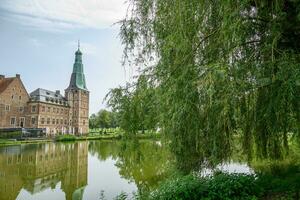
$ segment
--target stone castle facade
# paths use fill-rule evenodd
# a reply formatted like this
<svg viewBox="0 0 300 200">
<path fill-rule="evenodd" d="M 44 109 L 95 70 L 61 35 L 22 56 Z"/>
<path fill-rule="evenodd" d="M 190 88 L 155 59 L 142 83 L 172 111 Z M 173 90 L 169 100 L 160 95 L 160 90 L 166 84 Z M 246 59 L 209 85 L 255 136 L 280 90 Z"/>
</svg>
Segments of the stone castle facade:
<svg viewBox="0 0 300 200">
<path fill-rule="evenodd" d="M 41 128 L 45 129 L 47 135 L 64 134 L 86 134 L 89 130 L 89 92 L 86 86 L 86 82 L 82 62 L 82 53 L 78 46 L 78 49 L 75 54 L 75 62 L 73 66 L 73 70 L 69 86 L 65 90 L 64 96 L 59 90 L 55 91 L 55 92 L 39 88 L 29 94 L 22 82 L 19 74 L 14 77 L 5 77 L 4 75 L 0 75 L 0 128 Z"/>
</svg>

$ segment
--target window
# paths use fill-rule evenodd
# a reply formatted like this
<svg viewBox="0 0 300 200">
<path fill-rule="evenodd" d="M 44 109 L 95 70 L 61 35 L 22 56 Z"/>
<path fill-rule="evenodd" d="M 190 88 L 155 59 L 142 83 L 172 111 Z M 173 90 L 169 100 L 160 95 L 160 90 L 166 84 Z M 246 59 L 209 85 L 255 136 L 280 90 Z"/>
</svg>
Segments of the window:
<svg viewBox="0 0 300 200">
<path fill-rule="evenodd" d="M 56 119 L 56 124 L 59 124 L 59 119 Z"/>
<path fill-rule="evenodd" d="M 36 121 L 36 117 L 32 117 L 31 120 L 31 124 L 34 125 L 35 125 Z"/>
<path fill-rule="evenodd" d="M 67 120 L 65 118 L 64 124 L 67 125 Z"/>
<path fill-rule="evenodd" d="M 42 106 L 42 112 L 45 112 L 45 106 Z"/>
<path fill-rule="evenodd" d="M 23 99 L 22 98 L 22 96 L 19 96 L 19 100 Z"/>
<path fill-rule="evenodd" d="M 56 108 L 53 108 L 53 113 L 57 112 L 56 111 Z"/>
<path fill-rule="evenodd" d="M 47 118 L 47 124 L 50 124 L 50 120 L 51 122 L 50 118 Z"/>
<path fill-rule="evenodd" d="M 51 110 L 50 106 L 49 108 L 48 106 L 48 112 L 52 111 Z"/>
<path fill-rule="evenodd" d="M 36 106 L 34 104 L 31 108 L 31 112 L 34 113 L 36 112 Z"/>
<path fill-rule="evenodd" d="M 10 105 L 6 105 L 5 108 L 6 111 L 10 111 Z"/>
<path fill-rule="evenodd" d="M 63 119 L 61 119 L 60 122 L 61 125 L 63 125 Z"/>
<path fill-rule="evenodd" d="M 23 113 L 22 112 L 24 111 L 24 107 L 19 107 L 19 112 Z"/>
<path fill-rule="evenodd" d="M 41 124 L 44 124 L 45 122 L 45 118 L 41 118 Z"/>
<path fill-rule="evenodd" d="M 10 121 L 11 126 L 12 125 L 15 125 L 16 123 L 16 118 L 14 117 L 12 117 Z"/>
<path fill-rule="evenodd" d="M 52 124 L 55 124 L 55 119 L 52 119 Z"/>
<path fill-rule="evenodd" d="M 25 119 L 26 118 L 22 117 L 20 119 L 20 127 L 24 127 L 25 125 Z"/>
<path fill-rule="evenodd" d="M 11 98 L 14 99 L 14 95 L 12 95 Z"/>
<path fill-rule="evenodd" d="M 85 120 L 83 120 L 83 125 L 85 125 Z"/>
</svg>

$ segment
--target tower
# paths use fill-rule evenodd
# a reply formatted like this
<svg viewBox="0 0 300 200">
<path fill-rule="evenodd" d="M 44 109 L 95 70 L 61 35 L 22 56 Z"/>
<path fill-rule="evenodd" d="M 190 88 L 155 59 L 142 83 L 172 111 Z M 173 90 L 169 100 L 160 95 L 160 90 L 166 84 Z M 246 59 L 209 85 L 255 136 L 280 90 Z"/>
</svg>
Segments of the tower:
<svg viewBox="0 0 300 200">
<path fill-rule="evenodd" d="M 69 119 L 69 132 L 77 135 L 82 134 L 87 134 L 89 130 L 88 120 L 89 112 L 89 92 L 86 86 L 86 82 L 84 73 L 83 69 L 82 58 L 82 53 L 80 50 L 80 45 L 78 41 L 78 49 L 75 53 L 75 62 L 73 66 L 73 71 L 71 77 L 70 83 L 68 87 L 65 91 L 65 95 L 67 99 L 70 106 Z"/>
</svg>

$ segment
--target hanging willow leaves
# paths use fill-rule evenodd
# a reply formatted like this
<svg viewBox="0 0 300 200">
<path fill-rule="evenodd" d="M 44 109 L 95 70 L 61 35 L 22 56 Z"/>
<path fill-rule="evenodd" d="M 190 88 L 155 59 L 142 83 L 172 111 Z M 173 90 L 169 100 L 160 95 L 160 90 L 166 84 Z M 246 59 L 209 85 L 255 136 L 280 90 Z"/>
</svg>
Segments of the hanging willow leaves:
<svg viewBox="0 0 300 200">
<path fill-rule="evenodd" d="M 213 0 L 130 0 L 130 14 L 121 23 L 121 30 L 120 35 L 125 47 L 124 51 L 125 59 L 131 63 L 148 66 L 153 60 L 157 60 L 154 68 L 147 68 L 148 72 L 156 81 L 156 91 L 160 114 L 159 125 L 171 140 L 173 149 L 179 161 L 183 161 L 190 157 L 197 158 L 195 164 L 186 162 L 188 166 L 197 165 L 208 157 L 220 161 L 227 158 L 230 154 L 234 135 L 242 136 L 244 149 L 250 156 L 253 152 L 260 157 L 281 158 L 288 149 L 288 138 L 292 136 L 299 138 L 300 119 L 299 90 L 300 67 L 300 0 L 227 0 L 223 1 Z"/>
</svg>

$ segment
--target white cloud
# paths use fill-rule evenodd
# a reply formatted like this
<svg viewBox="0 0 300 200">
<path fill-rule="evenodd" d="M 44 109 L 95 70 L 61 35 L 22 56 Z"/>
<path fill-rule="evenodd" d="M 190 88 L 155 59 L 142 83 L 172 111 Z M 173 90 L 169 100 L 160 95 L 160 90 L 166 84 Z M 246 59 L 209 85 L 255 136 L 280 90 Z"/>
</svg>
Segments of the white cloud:
<svg viewBox="0 0 300 200">
<path fill-rule="evenodd" d="M 127 6 L 124 0 L 1 0 L 0 9 L 3 11 L 0 17 L 15 21 L 23 25 L 35 28 L 46 30 L 63 31 L 75 28 L 80 28 L 84 27 L 93 28 L 105 28 L 109 27 L 114 23 L 125 17 Z"/>
</svg>

